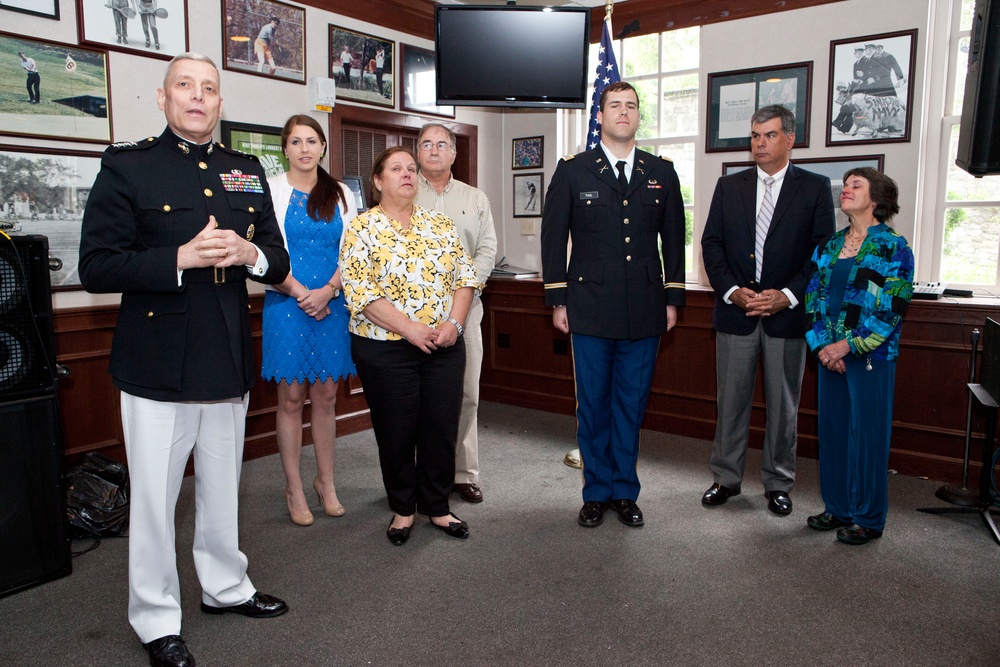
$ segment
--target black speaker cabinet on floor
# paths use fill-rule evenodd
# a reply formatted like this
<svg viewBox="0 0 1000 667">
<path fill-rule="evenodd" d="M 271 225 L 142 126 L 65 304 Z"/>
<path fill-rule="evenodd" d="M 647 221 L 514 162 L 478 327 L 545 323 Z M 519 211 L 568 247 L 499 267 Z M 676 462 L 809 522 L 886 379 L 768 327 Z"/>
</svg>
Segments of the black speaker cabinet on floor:
<svg viewBox="0 0 1000 667">
<path fill-rule="evenodd" d="M 1000 68 L 1000 0 L 977 0 L 974 11 L 962 116 L 956 164 L 971 174 L 977 176 L 1000 173 Z"/>
<path fill-rule="evenodd" d="M 47 395 L 38 397 L 0 404 L 0 597 L 71 573 L 70 548 L 62 492 L 60 470 L 62 447 L 55 395 Z"/>
<path fill-rule="evenodd" d="M 54 342 L 48 256 L 48 238 L 38 235 L 14 236 L 9 240 L 0 236 L 0 403 L 55 392 L 53 374 L 55 366 Z"/>
</svg>

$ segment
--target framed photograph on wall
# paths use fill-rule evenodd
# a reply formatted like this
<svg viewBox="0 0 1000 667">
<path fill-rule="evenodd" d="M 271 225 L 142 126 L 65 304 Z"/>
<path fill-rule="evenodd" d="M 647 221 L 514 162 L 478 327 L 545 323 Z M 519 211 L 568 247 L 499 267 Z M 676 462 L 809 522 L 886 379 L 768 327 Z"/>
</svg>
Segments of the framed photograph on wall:
<svg viewBox="0 0 1000 667">
<path fill-rule="evenodd" d="M 107 52 L 4 33 L 0 33 L 0 102 L 0 135 L 21 136 L 106 144 L 112 142 L 110 91 Z"/>
<path fill-rule="evenodd" d="M 222 0 L 224 58 L 223 69 L 303 84 L 306 84 L 305 55 L 306 14 L 305 9 L 273 0 Z"/>
<path fill-rule="evenodd" d="M 178 54 L 189 50 L 187 0 L 76 0 L 80 43 L 131 53 L 135 53 L 167 60 Z"/>
<path fill-rule="evenodd" d="M 708 117 L 706 143 L 706 152 L 744 151 L 750 149 L 750 120 L 754 112 L 761 107 L 778 103 L 790 109 L 796 117 L 795 142 L 793 147 L 807 147 L 809 143 L 809 132 L 811 81 L 813 62 L 809 61 L 793 64 L 708 74 Z"/>
<path fill-rule="evenodd" d="M 884 172 L 884 154 L 828 158 L 816 158 L 797 160 L 793 160 L 795 165 L 809 171 L 826 176 L 831 180 L 832 194 L 838 229 L 848 224 L 847 216 L 840 209 L 840 196 L 843 185 L 843 175 L 850 169 L 864 167 L 870 167 L 880 172 Z M 723 175 L 733 174 L 755 166 L 755 162 L 749 161 L 743 162 L 728 162 L 723 164 Z"/>
<path fill-rule="evenodd" d="M 536 137 L 532 137 L 513 139 L 512 150 L 512 170 L 539 168 L 543 168 L 543 143 L 544 139 L 541 135 Z"/>
<path fill-rule="evenodd" d="M 60 19 L 59 0 L 3 0 L 0 4 L 0 10 L 4 10 L 18 12 L 42 17 L 56 20 Z"/>
<path fill-rule="evenodd" d="M 78 261 L 82 219 L 89 194 L 100 168 L 101 153 L 50 149 L 40 150 L 23 146 L 0 146 L 0 173 L 4 174 L 0 182 L 0 229 L 9 232 L 46 235 L 49 240 L 50 258 L 57 261 L 58 269 L 50 272 L 53 289 L 79 289 Z"/>
<path fill-rule="evenodd" d="M 357 209 L 356 213 L 360 214 L 367 210 L 368 207 L 366 202 L 362 180 L 359 176 L 344 176 L 341 180 L 351 191 L 355 199 Z"/>
<path fill-rule="evenodd" d="M 437 106 L 436 101 L 436 68 L 434 51 L 400 43 L 401 54 L 400 81 L 399 89 L 403 94 L 400 100 L 400 110 L 424 114 L 429 114 L 455 118 L 455 110 L 453 106 Z"/>
<path fill-rule="evenodd" d="M 281 128 L 268 126 L 245 124 L 222 120 L 220 124 L 223 145 L 250 154 L 257 156 L 265 170 L 267 177 L 275 176 L 288 171 L 289 163 L 283 152 L 281 144 Z"/>
<path fill-rule="evenodd" d="M 528 174 L 518 174 L 513 176 L 513 217 L 540 217 L 542 213 L 544 191 L 543 190 L 543 172 Z"/>
<path fill-rule="evenodd" d="M 830 62 L 830 85 L 826 140 L 826 146 L 872 143 L 910 142 L 913 92 L 911 77 L 915 69 L 917 28 L 905 31 L 880 34 L 831 41 Z"/>
<path fill-rule="evenodd" d="M 329 30 L 329 43 L 330 77 L 336 81 L 337 99 L 395 108 L 394 67 L 394 41 L 388 40 L 330 25 Z"/>
</svg>

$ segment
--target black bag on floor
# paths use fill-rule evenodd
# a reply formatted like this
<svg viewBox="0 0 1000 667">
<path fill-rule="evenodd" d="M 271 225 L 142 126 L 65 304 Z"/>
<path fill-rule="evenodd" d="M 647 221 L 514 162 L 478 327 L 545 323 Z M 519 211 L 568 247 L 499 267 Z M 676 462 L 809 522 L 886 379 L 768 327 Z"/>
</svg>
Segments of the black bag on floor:
<svg viewBox="0 0 1000 667">
<path fill-rule="evenodd" d="M 127 529 L 129 518 L 129 483 L 127 466 L 98 453 L 92 452 L 85 455 L 81 463 L 67 474 L 66 495 L 66 507 L 68 519 L 75 537 L 119 536 Z"/>
</svg>

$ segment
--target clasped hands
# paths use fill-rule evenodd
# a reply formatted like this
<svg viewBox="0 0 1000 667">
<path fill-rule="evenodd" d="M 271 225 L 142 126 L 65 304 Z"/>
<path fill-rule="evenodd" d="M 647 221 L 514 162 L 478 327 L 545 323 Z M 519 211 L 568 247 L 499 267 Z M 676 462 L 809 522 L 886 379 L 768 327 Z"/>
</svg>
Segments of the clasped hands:
<svg viewBox="0 0 1000 667">
<path fill-rule="evenodd" d="M 842 374 L 846 371 L 846 366 L 843 359 L 850 353 L 850 348 L 847 340 L 842 340 L 835 343 L 830 344 L 822 348 L 817 355 L 820 364 L 829 370 Z"/>
<path fill-rule="evenodd" d="M 772 315 L 790 306 L 790 302 L 786 294 L 780 290 L 767 289 L 758 293 L 746 287 L 739 287 L 728 297 L 731 302 L 746 311 L 748 317 L 760 316 L 765 317 Z"/>
<path fill-rule="evenodd" d="M 219 229 L 215 216 L 210 216 L 208 223 L 192 240 L 178 248 L 177 261 L 178 270 L 213 267 L 222 268 L 239 265 L 256 265 L 258 254 L 256 246 L 229 229 Z"/>
<path fill-rule="evenodd" d="M 428 354 L 437 349 L 450 347 L 456 344 L 459 336 L 457 328 L 450 322 L 444 321 L 435 328 L 419 322 L 411 320 L 404 335 L 404 339 L 424 352 Z"/>
</svg>

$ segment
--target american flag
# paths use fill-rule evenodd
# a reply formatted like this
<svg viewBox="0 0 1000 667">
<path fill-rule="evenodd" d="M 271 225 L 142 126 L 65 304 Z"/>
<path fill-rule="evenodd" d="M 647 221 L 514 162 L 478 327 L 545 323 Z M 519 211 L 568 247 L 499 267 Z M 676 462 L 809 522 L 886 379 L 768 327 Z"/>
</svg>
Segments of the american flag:
<svg viewBox="0 0 1000 667">
<path fill-rule="evenodd" d="M 599 48 L 599 61 L 596 71 L 587 143 L 588 151 L 596 148 L 601 139 L 601 125 L 597 120 L 600 96 L 605 87 L 621 80 L 613 48 L 611 18 L 606 16 Z"/>
</svg>

